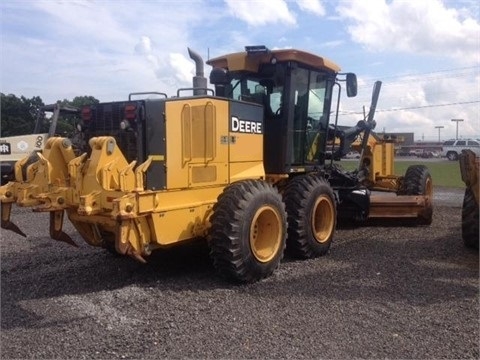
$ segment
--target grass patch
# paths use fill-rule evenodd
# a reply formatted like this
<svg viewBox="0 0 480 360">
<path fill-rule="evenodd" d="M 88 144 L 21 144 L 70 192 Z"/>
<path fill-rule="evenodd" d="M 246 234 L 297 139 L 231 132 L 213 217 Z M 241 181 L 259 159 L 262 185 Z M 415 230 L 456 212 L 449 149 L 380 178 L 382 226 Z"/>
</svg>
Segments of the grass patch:
<svg viewBox="0 0 480 360">
<path fill-rule="evenodd" d="M 417 160 L 418 161 L 395 161 L 395 175 L 399 176 L 404 175 L 409 166 L 419 164 L 427 166 L 432 177 L 434 186 L 439 186 L 460 188 L 464 188 L 465 184 L 461 179 L 460 169 L 458 161 L 454 161 L 442 160 L 437 162 L 433 162 Z M 358 165 L 358 161 L 346 161 L 345 160 L 338 162 L 347 170 L 354 170 Z"/>
</svg>

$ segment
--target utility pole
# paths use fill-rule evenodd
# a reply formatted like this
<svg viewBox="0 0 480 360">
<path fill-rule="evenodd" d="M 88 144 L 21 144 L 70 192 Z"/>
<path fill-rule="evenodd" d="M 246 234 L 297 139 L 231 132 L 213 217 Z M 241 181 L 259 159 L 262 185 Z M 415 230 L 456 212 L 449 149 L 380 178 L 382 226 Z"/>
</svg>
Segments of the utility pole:
<svg viewBox="0 0 480 360">
<path fill-rule="evenodd" d="M 463 122 L 465 120 L 461 119 L 451 119 L 452 122 L 456 122 L 456 139 L 458 139 L 458 130 L 459 122 Z"/>
<path fill-rule="evenodd" d="M 438 142 L 439 142 L 441 141 L 440 132 L 441 129 L 445 127 L 443 126 L 435 126 L 436 129 L 438 129 Z"/>
</svg>

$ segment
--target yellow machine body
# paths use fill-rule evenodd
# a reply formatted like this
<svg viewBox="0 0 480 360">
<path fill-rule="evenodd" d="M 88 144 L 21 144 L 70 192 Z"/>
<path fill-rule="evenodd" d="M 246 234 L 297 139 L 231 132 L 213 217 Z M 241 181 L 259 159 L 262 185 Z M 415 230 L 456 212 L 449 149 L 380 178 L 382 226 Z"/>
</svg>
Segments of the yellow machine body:
<svg viewBox="0 0 480 360">
<path fill-rule="evenodd" d="M 393 143 L 381 140 L 367 132 L 361 146 L 362 159 L 357 173 L 347 173 L 328 168 L 326 144 L 330 139 L 330 118 L 334 88 L 343 81 L 348 96 L 355 96 L 357 91 L 356 77 L 353 73 L 339 74 L 340 67 L 326 58 L 293 49 L 271 51 L 263 46 L 253 46 L 240 53 L 229 54 L 207 61 L 213 67 L 209 79 L 216 91 L 207 88 L 200 56 L 189 49 L 190 56 L 197 64 L 192 88 L 178 90 L 177 96 L 168 98 L 164 93 L 153 93 L 164 97 L 133 100 L 132 96 L 150 93 L 133 93 L 124 101 L 88 105 L 82 108 L 79 130 L 90 146 L 78 157 L 68 139 L 50 137 L 43 152 L 19 161 L 15 166 L 15 181 L 0 187 L 1 227 L 26 236 L 10 219 L 13 204 L 50 214 L 50 237 L 74 245 L 73 239 L 62 230 L 65 214 L 87 244 L 130 256 L 142 262 L 155 249 L 179 244 L 195 238 L 207 239 L 214 265 L 220 274 L 239 282 L 254 282 L 270 275 L 278 266 L 286 248 L 293 256 L 303 259 L 325 255 L 329 250 L 339 216 L 354 221 L 375 217 L 411 217 L 431 221 L 432 182 L 426 168 L 414 168 L 403 177 L 393 177 Z M 373 124 L 372 110 L 368 120 L 347 133 L 348 142 Z M 376 82 L 371 110 L 375 108 L 381 84 Z M 373 195 L 372 191 L 389 192 L 392 197 Z M 193 90 L 193 96 L 179 96 L 182 90 Z M 337 113 L 341 89 L 338 85 Z"/>
<path fill-rule="evenodd" d="M 241 133 L 229 131 L 228 101 L 206 97 L 194 99 L 176 99 L 165 103 L 166 154 L 150 154 L 144 164 L 128 163 L 113 137 L 97 137 L 90 140 L 91 154 L 75 157 L 67 139 L 49 138 L 44 154 L 39 154 L 40 159 L 27 167 L 26 179 L 21 178 L 22 163 L 17 164 L 17 182 L 12 182 L 3 187 L 0 193 L 6 222 L 13 202 L 21 206 L 37 206 L 34 211 L 62 212 L 66 210 L 70 220 L 87 243 L 96 246 L 108 246 L 108 241 L 121 253 L 133 255 L 139 259 L 155 248 L 206 235 L 208 219 L 214 204 L 226 185 L 244 179 L 265 179 L 263 163 L 263 138 L 261 133 L 254 131 Z M 165 162 L 167 189 L 145 190 L 145 173 L 153 162 L 159 160 Z M 259 105 L 249 104 L 258 111 Z"/>
<path fill-rule="evenodd" d="M 351 145 L 352 149 L 361 153 L 360 168 L 364 168 L 366 176 L 363 182 L 365 186 L 373 192 L 370 198 L 369 218 L 397 219 L 401 218 L 424 219 L 421 223 L 430 223 L 433 209 L 433 184 L 431 178 L 427 178 L 425 184 L 424 193 L 408 194 L 405 189 L 405 176 L 401 176 L 395 175 L 395 145 L 396 139 L 392 138 L 382 138 L 374 134 L 370 134 L 367 140 L 365 149 L 363 150 L 361 141 L 356 141 Z"/>
<path fill-rule="evenodd" d="M 360 163 L 368 169 L 368 186 L 373 190 L 386 190 L 397 191 L 398 188 L 397 181 L 399 177 L 395 175 L 394 161 L 395 159 L 394 151 L 395 141 L 390 139 L 381 139 L 377 136 L 373 134 L 369 134 L 366 150 L 362 152 L 361 144 L 358 142 L 352 144 L 352 149 L 359 152 L 362 155 Z"/>
</svg>

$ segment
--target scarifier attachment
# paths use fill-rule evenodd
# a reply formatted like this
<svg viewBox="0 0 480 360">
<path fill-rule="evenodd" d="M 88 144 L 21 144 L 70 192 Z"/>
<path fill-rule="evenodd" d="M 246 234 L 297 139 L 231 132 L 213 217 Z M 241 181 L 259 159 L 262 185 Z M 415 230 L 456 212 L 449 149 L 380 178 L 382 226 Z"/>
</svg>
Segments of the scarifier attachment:
<svg viewBox="0 0 480 360">
<path fill-rule="evenodd" d="M 50 221 L 50 235 L 52 239 L 77 246 L 69 235 L 63 231 L 65 212 L 70 221 L 84 240 L 92 246 L 114 246 L 118 253 L 129 256 L 141 262 L 146 262 L 144 257 L 150 255 L 154 235 L 152 227 L 152 215 L 156 210 L 157 202 L 155 191 L 145 190 L 145 175 L 154 158 L 150 156 L 142 163 L 137 165 L 136 161 L 128 162 L 112 136 L 92 137 L 89 142 L 92 151 L 89 157 L 86 153 L 76 157 L 69 141 L 63 138 L 50 138 L 47 143 L 44 152 L 20 161 L 16 165 L 17 181 L 11 182 L 0 188 L 0 196 L 2 212 L 1 227 L 26 236 L 17 226 L 10 221 L 12 203 L 25 207 L 32 207 L 34 212 L 48 212 Z"/>
<path fill-rule="evenodd" d="M 74 205 L 68 209 L 69 219 L 87 242 L 95 246 L 101 246 L 105 232 L 112 234 L 110 240 L 115 242 L 115 248 L 118 253 L 128 255 L 141 262 L 145 262 L 143 256 L 150 254 L 149 244 L 151 240 L 150 226 L 147 220 L 150 214 L 149 212 L 138 213 L 138 193 L 145 193 L 144 184 L 145 173 L 152 162 L 152 156 L 136 167 L 136 161 L 128 163 L 113 137 L 104 136 L 93 138 L 88 142 L 92 149 L 90 158 L 78 157 L 69 163 L 69 171 L 72 187 L 72 199 Z"/>
<path fill-rule="evenodd" d="M 10 218 L 11 214 L 11 212 L 12 202 L 2 202 L 1 205 L 1 228 L 8 230 L 10 230 L 22 236 L 26 237 L 26 234 L 19 229 L 18 226 L 11 222 Z"/>
<path fill-rule="evenodd" d="M 148 224 L 146 224 L 144 218 L 124 220 L 118 223 L 116 231 L 115 247 L 118 253 L 128 255 L 141 262 L 145 263 L 145 260 L 142 256 L 142 252 L 150 252 L 142 247 L 142 244 L 146 237 L 150 238 L 150 233 L 145 233 L 145 229 L 149 229 Z"/>
<path fill-rule="evenodd" d="M 63 219 L 63 210 L 66 206 L 68 179 L 68 162 L 75 158 L 71 142 L 67 139 L 58 137 L 52 137 L 47 140 L 43 153 L 33 154 L 15 163 L 15 172 L 16 180 L 0 187 L 1 217 L 1 228 L 13 231 L 19 235 L 26 236 L 10 219 L 12 203 L 25 207 L 32 207 L 39 206 L 33 211 L 52 212 L 50 223 L 52 238 L 74 244 L 70 237 L 62 232 L 62 225 L 58 222 Z"/>
<path fill-rule="evenodd" d="M 71 238 L 71 237 L 62 230 L 63 226 L 64 212 L 63 210 L 59 211 L 50 211 L 50 234 L 51 238 L 60 241 L 67 243 L 73 246 L 78 247 L 78 246 Z"/>
</svg>

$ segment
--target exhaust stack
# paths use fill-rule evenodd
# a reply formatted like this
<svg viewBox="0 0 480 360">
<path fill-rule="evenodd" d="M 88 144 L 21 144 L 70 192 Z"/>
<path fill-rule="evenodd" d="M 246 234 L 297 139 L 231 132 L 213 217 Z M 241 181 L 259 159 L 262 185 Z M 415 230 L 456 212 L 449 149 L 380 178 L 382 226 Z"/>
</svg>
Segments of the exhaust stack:
<svg viewBox="0 0 480 360">
<path fill-rule="evenodd" d="M 193 78 L 193 89 L 194 87 L 193 94 L 196 95 L 205 95 L 207 87 L 207 79 L 204 75 L 204 65 L 202 57 L 196 52 L 188 48 L 189 55 L 191 59 L 195 61 L 196 67 L 196 74 Z"/>
</svg>

